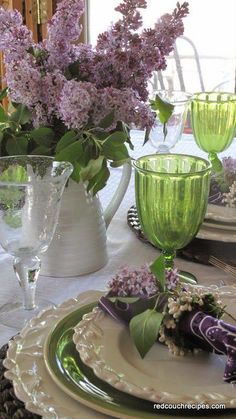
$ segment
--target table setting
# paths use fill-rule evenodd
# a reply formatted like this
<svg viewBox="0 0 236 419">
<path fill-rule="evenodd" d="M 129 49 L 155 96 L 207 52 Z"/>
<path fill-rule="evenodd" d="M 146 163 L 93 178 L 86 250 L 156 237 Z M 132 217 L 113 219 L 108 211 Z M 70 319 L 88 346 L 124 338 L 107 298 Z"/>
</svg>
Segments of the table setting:
<svg viewBox="0 0 236 419">
<path fill-rule="evenodd" d="M 119 20 L 98 37 L 96 46 L 78 43 L 81 30 L 80 19 L 84 11 L 84 0 L 61 0 L 48 26 L 47 37 L 40 43 L 35 43 L 19 12 L 0 7 L 0 49 L 4 55 L 6 71 L 6 87 L 0 94 L 0 330 L 0 418 L 83 419 L 113 417 L 119 418 L 190 417 L 194 416 L 228 418 L 236 416 L 236 264 L 235 260 L 236 226 L 236 155 L 236 94 L 213 92 L 148 91 L 148 85 L 153 72 L 164 70 L 168 54 L 173 50 L 175 41 L 184 31 L 183 22 L 189 12 L 188 3 L 177 4 L 173 12 L 163 16 L 153 28 L 142 29 L 141 9 L 148 7 L 145 0 L 123 0 L 116 10 L 120 15 Z M 184 133 L 187 119 L 191 119 L 192 133 Z"/>
</svg>

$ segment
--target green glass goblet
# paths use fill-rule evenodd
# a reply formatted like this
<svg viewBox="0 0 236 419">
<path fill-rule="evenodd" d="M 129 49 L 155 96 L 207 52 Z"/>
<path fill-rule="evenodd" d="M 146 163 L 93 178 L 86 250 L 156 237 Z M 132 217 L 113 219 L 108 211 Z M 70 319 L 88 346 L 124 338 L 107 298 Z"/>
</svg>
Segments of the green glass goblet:
<svg viewBox="0 0 236 419">
<path fill-rule="evenodd" d="M 140 157 L 134 164 L 135 170 L 135 180 L 136 204 L 140 222 L 144 233 L 151 243 L 162 250 L 165 262 L 165 267 L 168 269 L 173 268 L 175 251 L 184 247 L 195 237 L 203 221 L 207 206 L 209 191 L 211 168 L 211 164 L 207 161 L 201 158 L 193 156 L 172 154 L 157 154 Z"/>
<path fill-rule="evenodd" d="M 222 170 L 222 165 L 217 155 L 219 153 L 227 149 L 230 145 L 236 132 L 236 95 L 230 93 L 208 92 L 198 93 L 194 94 L 191 104 L 191 117 L 193 133 L 197 144 L 202 150 L 208 153 L 214 171 L 218 172 Z"/>
</svg>

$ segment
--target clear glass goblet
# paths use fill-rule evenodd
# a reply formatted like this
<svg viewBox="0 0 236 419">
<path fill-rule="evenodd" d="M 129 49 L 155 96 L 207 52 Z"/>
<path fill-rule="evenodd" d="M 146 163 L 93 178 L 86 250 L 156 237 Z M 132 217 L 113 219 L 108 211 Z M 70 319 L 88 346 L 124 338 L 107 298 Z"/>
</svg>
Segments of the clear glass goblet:
<svg viewBox="0 0 236 419">
<path fill-rule="evenodd" d="M 149 136 L 150 142 L 157 151 L 157 153 L 169 153 L 171 148 L 173 148 L 181 137 L 182 135 L 186 120 L 190 101 L 192 95 L 188 93 L 180 91 L 168 90 L 160 90 L 158 91 L 154 91 L 152 99 L 155 99 L 157 95 L 163 100 L 172 104 L 174 108 L 171 116 L 166 124 L 166 132 L 164 129 L 164 125 L 160 120 L 158 115 L 158 111 L 156 111 L 156 118 L 154 126 L 151 131 Z"/>
<path fill-rule="evenodd" d="M 23 293 L 23 306 L 26 311 L 22 310 L 21 304 L 9 303 L 0 308 L 0 323 L 17 328 L 23 325 L 25 320 L 33 316 L 38 306 L 41 310 L 40 302 L 36 306 L 35 297 L 36 286 L 41 264 L 39 255 L 48 249 L 55 230 L 59 214 L 61 197 L 66 183 L 74 168 L 69 162 L 56 162 L 52 157 L 34 156 L 0 157 L 0 243 L 4 250 L 14 257 L 13 266 Z"/>
<path fill-rule="evenodd" d="M 211 162 L 214 171 L 218 172 L 222 170 L 222 164 L 218 158 L 217 154 L 227 149 L 231 145 L 233 138 L 236 133 L 236 95 L 229 93 L 209 92 L 195 93 L 191 102 L 191 120 L 194 137 L 199 148 L 208 153 L 209 159 Z"/>
<path fill-rule="evenodd" d="M 173 268 L 175 251 L 184 247 L 195 237 L 203 221 L 207 206 L 210 182 L 211 166 L 209 162 L 201 158 L 186 155 L 166 154 L 156 154 L 141 157 L 134 163 L 135 171 L 135 181 L 136 203 L 138 213 L 141 226 L 146 236 L 152 244 L 161 249 L 165 260 L 165 265 L 167 269 Z"/>
</svg>

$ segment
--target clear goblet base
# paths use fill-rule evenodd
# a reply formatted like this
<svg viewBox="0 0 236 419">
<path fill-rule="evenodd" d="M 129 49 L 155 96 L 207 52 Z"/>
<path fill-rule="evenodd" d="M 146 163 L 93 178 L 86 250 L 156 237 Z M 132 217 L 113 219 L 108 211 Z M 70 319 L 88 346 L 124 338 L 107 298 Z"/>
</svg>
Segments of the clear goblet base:
<svg viewBox="0 0 236 419">
<path fill-rule="evenodd" d="M 35 317 L 43 310 L 51 306 L 56 305 L 48 300 L 43 299 L 39 299 L 34 309 L 28 310 L 24 309 L 23 304 L 18 302 L 10 301 L 0 307 L 0 323 L 5 326 L 9 327 L 16 330 L 18 333 L 22 329 L 29 320 Z"/>
</svg>

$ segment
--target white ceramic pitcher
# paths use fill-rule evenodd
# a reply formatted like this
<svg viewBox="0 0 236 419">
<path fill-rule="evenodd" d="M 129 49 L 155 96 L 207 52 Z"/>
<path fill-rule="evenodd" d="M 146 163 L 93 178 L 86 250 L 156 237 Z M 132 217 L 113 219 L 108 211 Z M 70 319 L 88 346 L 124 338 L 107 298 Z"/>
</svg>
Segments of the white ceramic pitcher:
<svg viewBox="0 0 236 419">
<path fill-rule="evenodd" d="M 65 189 L 63 194 L 58 224 L 51 244 L 47 252 L 41 256 L 42 263 L 41 274 L 45 276 L 64 277 L 77 276 L 96 271 L 103 267 L 106 263 L 108 258 L 106 244 L 106 231 L 124 196 L 128 186 L 131 174 L 131 165 L 126 163 L 123 167 L 122 177 L 118 187 L 111 200 L 103 215 L 103 213 L 98 196 L 93 197 L 90 193 L 87 193 L 85 185 L 81 182 L 79 184 L 71 180 Z"/>
</svg>

